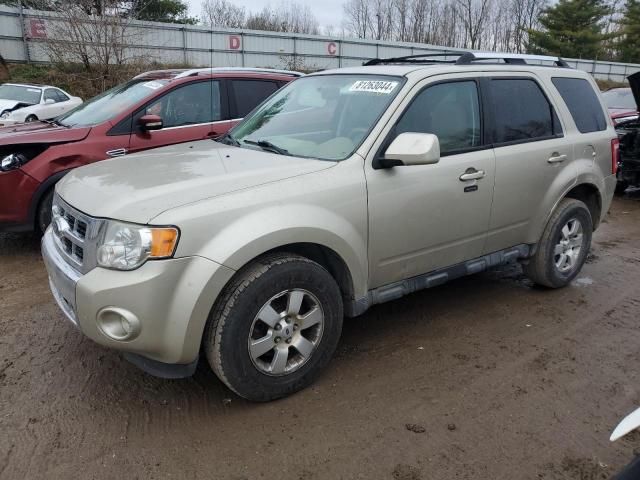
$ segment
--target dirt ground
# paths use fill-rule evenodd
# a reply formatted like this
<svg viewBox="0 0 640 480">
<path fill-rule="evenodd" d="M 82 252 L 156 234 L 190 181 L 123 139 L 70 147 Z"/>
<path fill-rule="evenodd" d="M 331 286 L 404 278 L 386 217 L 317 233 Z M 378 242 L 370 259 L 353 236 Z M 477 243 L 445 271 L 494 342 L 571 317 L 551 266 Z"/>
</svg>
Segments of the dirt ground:
<svg viewBox="0 0 640 480">
<path fill-rule="evenodd" d="M 251 404 L 231 394 L 202 363 L 192 379 L 168 381 L 151 377 L 124 361 L 120 356 L 83 338 L 63 317 L 51 298 L 36 238 L 22 235 L 0 235 L 0 479 L 307 479 L 569 479 L 592 480 L 608 478 L 640 451 L 640 434 L 611 445 L 607 437 L 620 419 L 640 404 L 640 196 L 639 191 L 615 202 L 605 224 L 597 231 L 589 261 L 572 286 L 555 292 L 532 287 L 518 265 L 467 278 L 370 309 L 363 317 L 347 320 L 337 356 L 316 385 L 287 399 L 267 404 Z"/>
</svg>

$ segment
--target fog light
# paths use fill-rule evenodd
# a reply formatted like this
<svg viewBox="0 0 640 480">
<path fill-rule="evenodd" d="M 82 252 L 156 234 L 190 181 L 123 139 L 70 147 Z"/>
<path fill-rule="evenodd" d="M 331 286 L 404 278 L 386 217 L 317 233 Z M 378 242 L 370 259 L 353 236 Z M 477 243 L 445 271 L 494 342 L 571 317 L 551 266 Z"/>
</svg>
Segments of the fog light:
<svg viewBox="0 0 640 480">
<path fill-rule="evenodd" d="M 124 309 L 116 307 L 105 307 L 98 312 L 97 317 L 97 323 L 100 329 L 105 335 L 111 339 L 119 341 L 131 341 L 139 335 L 141 328 L 139 319 L 132 313 Z"/>
</svg>

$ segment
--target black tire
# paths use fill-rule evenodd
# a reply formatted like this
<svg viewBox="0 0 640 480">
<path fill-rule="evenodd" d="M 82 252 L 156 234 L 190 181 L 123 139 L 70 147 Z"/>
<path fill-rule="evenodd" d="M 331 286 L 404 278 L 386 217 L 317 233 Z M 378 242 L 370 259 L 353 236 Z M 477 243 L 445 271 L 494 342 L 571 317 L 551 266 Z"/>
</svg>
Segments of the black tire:
<svg viewBox="0 0 640 480">
<path fill-rule="evenodd" d="M 329 362 L 335 351 L 340 337 L 343 319 L 343 308 L 340 290 L 332 276 L 320 265 L 304 257 L 288 253 L 267 254 L 240 270 L 223 292 L 214 306 L 203 335 L 203 347 L 210 365 L 220 380 L 241 397 L 254 401 L 269 401 L 289 395 L 310 385 Z M 277 376 L 270 375 L 261 371 L 251 358 L 249 351 L 249 341 L 255 319 L 261 309 L 280 293 L 292 289 L 303 289 L 315 296 L 323 313 L 323 328 L 317 344 L 307 360 L 293 371 Z M 293 347 L 281 344 L 288 349 Z M 297 355 L 295 348 L 292 355 Z"/>
<path fill-rule="evenodd" d="M 579 272 L 583 265 L 590 248 L 593 229 L 593 222 L 590 212 L 584 203 L 576 199 L 566 198 L 561 201 L 549 220 L 538 244 L 536 252 L 523 266 L 525 274 L 535 283 L 550 288 L 558 288 L 566 286 Z M 573 220 L 579 220 L 582 230 L 582 239 L 580 251 L 573 266 L 568 271 L 561 271 L 556 265 L 556 255 L 553 251 L 561 240 L 563 227 Z"/>
<path fill-rule="evenodd" d="M 52 204 L 54 192 L 54 188 L 50 188 L 44 195 L 41 199 L 37 209 L 36 214 L 35 230 L 38 235 L 43 235 L 47 228 L 51 222 L 52 214 Z"/>
<path fill-rule="evenodd" d="M 35 115 L 30 115 L 26 117 L 25 122 L 29 123 L 32 122 L 38 121 L 38 117 Z"/>
<path fill-rule="evenodd" d="M 615 194 L 620 196 L 624 194 L 629 185 L 628 183 L 624 181 L 618 180 L 615 189 Z"/>
</svg>

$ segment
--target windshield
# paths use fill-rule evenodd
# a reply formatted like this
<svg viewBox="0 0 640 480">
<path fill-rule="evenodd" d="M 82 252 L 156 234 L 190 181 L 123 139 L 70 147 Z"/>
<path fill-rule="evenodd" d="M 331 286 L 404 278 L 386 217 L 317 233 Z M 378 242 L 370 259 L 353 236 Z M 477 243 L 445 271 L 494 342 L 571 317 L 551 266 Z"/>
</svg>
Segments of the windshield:
<svg viewBox="0 0 640 480">
<path fill-rule="evenodd" d="M 241 123 L 232 130 L 231 135 L 239 146 L 247 148 L 259 148 L 277 153 L 328 160 L 342 160 L 348 157 L 358 148 L 402 86 L 403 79 L 399 77 L 336 74 L 305 77 L 294 81 L 271 97 Z"/>
<path fill-rule="evenodd" d="M 36 104 L 40 103 L 41 93 L 41 89 L 23 86 L 11 85 L 4 84 L 6 85 L 0 85 L 0 99 L 11 100 L 31 104 Z"/>
<path fill-rule="evenodd" d="M 602 95 L 608 108 L 626 109 L 633 110 L 637 108 L 631 89 L 615 89 L 604 92 Z"/>
<path fill-rule="evenodd" d="M 58 122 L 64 125 L 71 126 L 92 126 L 111 119 L 115 116 L 124 112 L 145 98 L 152 95 L 159 89 L 166 85 L 167 80 L 154 80 L 152 81 L 133 81 L 119 85 L 97 96 L 72 110 L 68 113 L 57 118 Z"/>
</svg>

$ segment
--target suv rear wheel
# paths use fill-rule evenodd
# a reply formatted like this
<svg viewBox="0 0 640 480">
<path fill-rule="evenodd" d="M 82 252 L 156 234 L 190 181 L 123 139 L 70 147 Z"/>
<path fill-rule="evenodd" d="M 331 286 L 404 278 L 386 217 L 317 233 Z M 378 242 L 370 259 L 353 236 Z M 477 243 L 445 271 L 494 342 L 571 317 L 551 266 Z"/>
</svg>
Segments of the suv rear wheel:
<svg viewBox="0 0 640 480">
<path fill-rule="evenodd" d="M 240 396 L 253 401 L 267 401 L 286 396 L 304 388 L 313 382 L 330 360 L 336 348 L 341 332 L 343 317 L 342 301 L 340 291 L 333 277 L 320 265 L 303 257 L 292 254 L 272 254 L 262 257 L 243 269 L 226 289 L 214 307 L 204 334 L 204 349 L 210 365 L 216 374 L 226 385 Z"/>
<path fill-rule="evenodd" d="M 544 231 L 536 252 L 523 267 L 528 277 L 536 283 L 551 288 L 565 287 L 579 272 L 583 265 L 590 248 L 593 228 L 593 222 L 590 212 L 584 203 L 575 199 L 565 198 L 559 204 L 549 221 Z"/>
</svg>

